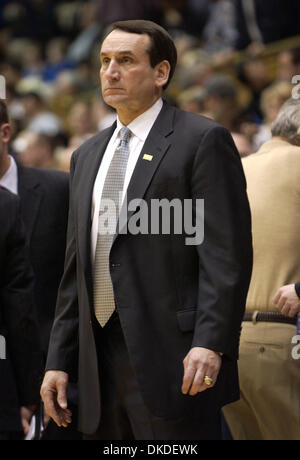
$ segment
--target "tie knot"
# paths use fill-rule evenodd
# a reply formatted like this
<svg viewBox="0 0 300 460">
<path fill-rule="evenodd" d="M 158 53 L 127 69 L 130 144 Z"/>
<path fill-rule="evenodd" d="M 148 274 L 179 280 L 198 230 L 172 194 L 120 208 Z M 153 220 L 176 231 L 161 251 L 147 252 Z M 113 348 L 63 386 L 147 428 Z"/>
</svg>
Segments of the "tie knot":
<svg viewBox="0 0 300 460">
<path fill-rule="evenodd" d="M 122 127 L 120 131 L 120 138 L 121 142 L 125 142 L 126 143 L 128 142 L 131 135 L 131 132 L 129 128 L 127 127 Z"/>
</svg>

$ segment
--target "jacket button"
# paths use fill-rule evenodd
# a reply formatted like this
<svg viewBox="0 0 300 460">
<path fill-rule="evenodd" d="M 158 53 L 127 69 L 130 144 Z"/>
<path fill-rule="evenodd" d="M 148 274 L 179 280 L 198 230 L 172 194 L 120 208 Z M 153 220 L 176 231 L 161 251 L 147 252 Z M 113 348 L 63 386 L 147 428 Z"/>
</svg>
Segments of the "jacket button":
<svg viewBox="0 0 300 460">
<path fill-rule="evenodd" d="M 259 349 L 260 353 L 264 353 L 265 351 L 265 347 L 263 346 L 262 345 Z"/>
</svg>

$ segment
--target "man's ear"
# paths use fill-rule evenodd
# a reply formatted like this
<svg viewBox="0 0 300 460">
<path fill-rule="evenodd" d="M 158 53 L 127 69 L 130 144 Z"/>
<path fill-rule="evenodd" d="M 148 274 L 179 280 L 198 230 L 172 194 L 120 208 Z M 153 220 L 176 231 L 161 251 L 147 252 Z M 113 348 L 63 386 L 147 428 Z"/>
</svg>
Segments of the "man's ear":
<svg viewBox="0 0 300 460">
<path fill-rule="evenodd" d="M 168 81 L 171 68 L 170 63 L 166 60 L 159 62 L 155 67 L 155 71 L 156 83 L 157 87 L 161 88 L 165 85 L 166 85 Z"/>
<path fill-rule="evenodd" d="M 297 131 L 297 135 L 300 135 L 300 125 Z"/>
<path fill-rule="evenodd" d="M 10 141 L 11 137 L 11 128 L 9 123 L 5 123 L 1 126 L 0 131 L 0 133 L 2 141 L 2 142 L 7 143 Z"/>
</svg>

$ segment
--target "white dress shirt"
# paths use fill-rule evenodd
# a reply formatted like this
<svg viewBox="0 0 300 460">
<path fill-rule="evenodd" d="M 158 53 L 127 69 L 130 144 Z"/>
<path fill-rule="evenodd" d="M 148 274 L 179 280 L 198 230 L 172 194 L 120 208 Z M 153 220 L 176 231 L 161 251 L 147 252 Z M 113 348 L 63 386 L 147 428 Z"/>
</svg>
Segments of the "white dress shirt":
<svg viewBox="0 0 300 460">
<path fill-rule="evenodd" d="M 4 175 L 0 178 L 0 185 L 4 187 L 11 192 L 17 195 L 18 195 L 18 175 L 17 166 L 15 161 L 13 157 L 9 155 L 10 161 L 10 165 L 8 169 Z"/>
<path fill-rule="evenodd" d="M 123 200 L 125 195 L 136 164 L 143 147 L 146 139 L 155 121 L 163 106 L 163 102 L 161 98 L 146 111 L 131 122 L 127 127 L 131 130 L 132 134 L 129 143 L 129 157 L 125 176 L 123 192 Z M 108 144 L 100 165 L 94 186 L 92 200 L 92 209 L 91 248 L 91 254 L 92 266 L 94 263 L 98 230 L 99 212 L 102 193 L 105 180 L 111 161 L 116 149 L 120 142 L 119 135 L 121 128 L 124 126 L 117 117 L 117 126 Z"/>
</svg>

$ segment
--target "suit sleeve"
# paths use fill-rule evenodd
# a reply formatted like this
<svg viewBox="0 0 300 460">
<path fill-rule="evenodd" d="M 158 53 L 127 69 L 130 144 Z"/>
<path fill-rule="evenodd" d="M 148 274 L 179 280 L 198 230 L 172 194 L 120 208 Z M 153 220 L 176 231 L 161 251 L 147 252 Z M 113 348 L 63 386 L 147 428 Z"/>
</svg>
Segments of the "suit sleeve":
<svg viewBox="0 0 300 460">
<path fill-rule="evenodd" d="M 241 326 L 252 269 L 252 245 L 250 209 L 246 192 L 246 183 L 239 155 L 236 149 L 231 136 L 227 130 L 221 127 L 213 127 L 203 137 L 194 162 L 192 181 L 192 195 L 194 199 L 204 199 L 204 241 L 197 247 L 199 263 L 198 303 L 193 346 L 199 346 L 223 353 L 231 359 L 237 359 Z"/>
<path fill-rule="evenodd" d="M 55 318 L 51 333 L 47 359 L 46 370 L 61 370 L 67 372 L 73 381 L 77 381 L 78 369 L 78 328 L 79 320 L 76 271 L 76 244 L 74 220 L 71 196 L 72 183 L 72 179 L 75 167 L 74 162 L 74 154 L 71 161 L 70 176 L 70 195 L 68 225 L 64 273 L 60 284 L 56 306 Z"/>
<path fill-rule="evenodd" d="M 8 237 L 6 251 L 4 275 L 4 281 L 2 285 L 0 302 L 2 306 L 2 310 L 4 323 L 7 333 L 7 354 L 12 363 L 16 379 L 20 407 L 39 403 L 39 391 L 43 369 L 43 361 L 39 337 L 39 333 L 36 312 L 34 304 L 33 292 L 34 284 L 33 273 L 30 266 L 29 259 L 29 254 L 25 240 L 25 231 L 20 216 L 20 209 L 16 205 L 15 212 L 14 226 Z"/>
<path fill-rule="evenodd" d="M 300 282 L 297 282 L 295 285 L 295 289 L 298 296 L 300 299 Z"/>
</svg>

